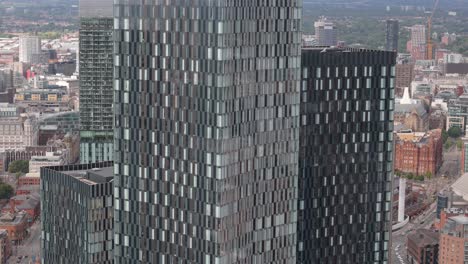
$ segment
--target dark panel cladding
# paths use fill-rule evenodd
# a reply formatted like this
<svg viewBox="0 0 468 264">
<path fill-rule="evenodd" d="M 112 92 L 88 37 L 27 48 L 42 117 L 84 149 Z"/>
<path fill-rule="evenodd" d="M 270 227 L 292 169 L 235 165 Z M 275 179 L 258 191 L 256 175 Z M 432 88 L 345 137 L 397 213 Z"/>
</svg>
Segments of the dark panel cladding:
<svg viewBox="0 0 468 264">
<path fill-rule="evenodd" d="M 274 0 L 195 0 L 143 1 L 115 0 L 115 83 L 115 209 L 115 260 L 117 264 L 161 263 L 196 264 L 246 264 L 273 263 L 296 264 L 297 224 L 297 197 L 299 130 L 300 57 L 301 34 L 300 30 L 301 0 L 278 1 Z"/>
<path fill-rule="evenodd" d="M 100 162 L 102 163 L 70 165 L 46 167 L 41 167 L 41 227 L 42 231 L 41 242 L 41 251 L 42 263 L 65 264 L 77 263 L 88 264 L 113 264 L 113 217 L 114 213 L 113 206 L 113 162 Z"/>
<path fill-rule="evenodd" d="M 395 70 L 395 53 L 390 52 L 354 49 L 322 48 L 306 48 L 302 50 L 301 121 L 299 167 L 298 263 L 306 264 L 315 263 L 388 263 L 391 231 L 393 140 L 393 117 Z"/>
</svg>

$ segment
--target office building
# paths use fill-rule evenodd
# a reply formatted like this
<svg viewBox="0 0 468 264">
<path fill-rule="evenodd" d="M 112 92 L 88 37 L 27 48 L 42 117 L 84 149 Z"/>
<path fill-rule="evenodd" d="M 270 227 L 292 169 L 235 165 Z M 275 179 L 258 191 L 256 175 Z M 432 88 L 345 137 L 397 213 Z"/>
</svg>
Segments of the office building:
<svg viewBox="0 0 468 264">
<path fill-rule="evenodd" d="M 462 94 L 462 95 L 455 99 L 450 100 L 448 104 L 448 108 L 447 129 L 456 126 L 454 127 L 458 127 L 464 132 L 462 133 L 466 133 L 467 128 L 466 127 L 468 115 L 468 95 L 466 94 Z"/>
<path fill-rule="evenodd" d="M 296 263 L 297 183 L 298 178 L 300 50 L 301 44 L 301 1 L 253 1 L 249 0 L 229 1 L 136 1 L 116 0 L 115 9 L 115 143 L 115 263 L 210 263 L 245 263 Z"/>
<path fill-rule="evenodd" d="M 390 51 L 394 51 L 398 52 L 399 32 L 399 20 L 390 19 L 386 21 L 386 50 Z"/>
<path fill-rule="evenodd" d="M 439 263 L 448 264 L 465 264 L 468 257 L 468 253 L 465 249 L 465 244 L 468 243 L 468 217 L 464 215 L 460 215 L 458 216 L 450 217 L 445 224 L 443 228 L 440 232 L 439 251 Z"/>
<path fill-rule="evenodd" d="M 408 235 L 407 240 L 407 260 L 409 264 L 438 264 L 439 237 L 439 233 L 435 232 L 431 230 L 422 229 L 418 229 Z"/>
<path fill-rule="evenodd" d="M 80 98 L 80 163 L 91 163 L 101 161 L 108 161 L 113 159 L 113 75 L 113 13 L 112 0 L 97 1 L 85 0 L 80 0 L 80 35 L 79 46 Z"/>
<path fill-rule="evenodd" d="M 19 62 L 24 63 L 29 63 L 34 64 L 39 63 L 38 59 L 38 55 L 41 54 L 41 41 L 39 37 L 37 36 L 29 36 L 25 35 L 19 37 Z"/>
<path fill-rule="evenodd" d="M 41 217 L 41 227 L 42 231 L 41 242 L 41 251 L 42 263 L 66 264 L 73 263 L 106 264 L 113 263 L 113 191 L 113 173 L 112 162 L 101 162 L 101 163 L 45 167 L 41 168 L 41 202 L 42 206 Z"/>
<path fill-rule="evenodd" d="M 38 137 L 38 130 L 37 119 L 32 116 L 30 117 L 25 117 L 18 115 L 14 116 L 0 116 L 0 152 L 3 152 L 7 150 L 23 150 L 29 146 L 33 146 L 37 145 Z"/>
<path fill-rule="evenodd" d="M 336 46 L 337 44 L 337 31 L 336 27 L 334 23 L 326 20 L 325 18 L 321 18 L 320 20 L 314 23 L 315 31 L 316 38 L 318 46 Z"/>
<path fill-rule="evenodd" d="M 298 263 L 304 264 L 315 263 L 389 263 L 389 250 L 390 250 L 393 166 L 393 113 L 395 66 L 396 57 L 394 52 L 343 48 L 304 48 L 302 53 L 301 124 L 300 140 L 299 173 Z"/>
</svg>

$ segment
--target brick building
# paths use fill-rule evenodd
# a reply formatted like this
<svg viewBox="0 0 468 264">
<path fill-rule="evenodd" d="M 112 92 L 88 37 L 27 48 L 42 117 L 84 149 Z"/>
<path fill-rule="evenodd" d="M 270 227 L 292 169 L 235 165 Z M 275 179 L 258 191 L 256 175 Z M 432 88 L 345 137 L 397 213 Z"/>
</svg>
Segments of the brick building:
<svg viewBox="0 0 468 264">
<path fill-rule="evenodd" d="M 438 264 L 439 238 L 439 233 L 434 232 L 430 230 L 419 229 L 408 235 L 407 240 L 407 257 L 408 263 L 413 264 L 419 263 L 430 264 Z"/>
<path fill-rule="evenodd" d="M 2 213 L 8 213 L 8 212 L 12 213 L 24 211 L 27 215 L 27 222 L 31 222 L 35 219 L 40 215 L 40 196 L 38 192 L 30 194 L 24 195 L 18 195 L 11 197 L 9 203 L 5 205 L 2 209 Z"/>
<path fill-rule="evenodd" d="M 25 212 L 12 213 L 8 212 L 4 213 L 0 216 L 0 229 L 4 229 L 7 230 L 9 239 L 14 242 L 19 242 L 26 238 L 27 234 L 27 229 L 29 226 L 28 218 L 29 218 L 28 214 Z"/>
<path fill-rule="evenodd" d="M 403 95 L 404 89 L 406 87 L 411 87 L 411 83 L 414 77 L 414 64 L 408 64 L 410 63 L 406 64 L 397 64 L 395 68 L 396 69 L 395 82 L 396 93 L 401 96 Z"/>
<path fill-rule="evenodd" d="M 427 133 L 421 132 L 396 133 L 395 142 L 395 170 L 405 173 L 411 173 L 417 175 L 423 175 L 427 173 L 430 173 L 434 175 L 442 164 L 442 149 L 443 145 L 442 138 L 442 133 L 441 129 L 436 129 L 426 132 Z"/>
<path fill-rule="evenodd" d="M 439 263 L 448 264 L 464 264 L 465 256 L 465 243 L 468 243 L 468 230 L 468 217 L 461 215 L 460 216 L 450 217 L 443 228 L 440 233 L 439 248 Z"/>
</svg>

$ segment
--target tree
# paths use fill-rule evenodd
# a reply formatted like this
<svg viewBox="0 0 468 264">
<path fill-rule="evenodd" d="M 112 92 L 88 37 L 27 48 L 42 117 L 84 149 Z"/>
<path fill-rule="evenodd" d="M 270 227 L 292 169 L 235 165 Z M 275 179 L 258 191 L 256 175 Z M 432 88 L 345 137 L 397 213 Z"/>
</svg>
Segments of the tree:
<svg viewBox="0 0 468 264">
<path fill-rule="evenodd" d="M 424 175 L 419 175 L 415 177 L 415 180 L 420 181 L 424 181 Z"/>
<path fill-rule="evenodd" d="M 13 187 L 7 184 L 2 183 L 1 185 L 0 183 L 0 199 L 9 199 L 13 194 Z"/>
<path fill-rule="evenodd" d="M 427 172 L 426 174 L 425 172 L 424 178 L 427 179 L 432 179 L 433 176 L 431 172 Z"/>
<path fill-rule="evenodd" d="M 463 145 L 463 143 L 461 139 L 460 138 L 457 142 L 457 147 L 460 151 L 462 149 Z"/>
<path fill-rule="evenodd" d="M 442 131 L 442 135 L 443 143 L 445 144 L 446 143 L 449 136 L 448 135 L 447 131 L 443 130 Z"/>
<path fill-rule="evenodd" d="M 29 161 L 25 160 L 19 160 L 11 162 L 8 168 L 8 172 L 13 173 L 28 173 L 29 171 Z"/>
<path fill-rule="evenodd" d="M 455 127 L 451 127 L 448 131 L 448 135 L 452 138 L 457 138 L 461 136 L 462 135 L 462 131 L 461 128 L 457 127 L 453 126 Z"/>
</svg>

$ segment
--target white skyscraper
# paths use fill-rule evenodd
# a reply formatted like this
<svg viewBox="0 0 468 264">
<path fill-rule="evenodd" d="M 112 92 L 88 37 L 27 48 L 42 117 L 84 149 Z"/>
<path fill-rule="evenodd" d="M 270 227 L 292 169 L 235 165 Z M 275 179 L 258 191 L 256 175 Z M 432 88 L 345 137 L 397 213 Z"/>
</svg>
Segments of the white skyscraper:
<svg viewBox="0 0 468 264">
<path fill-rule="evenodd" d="M 327 21 L 327 20 L 322 18 L 322 19 L 314 23 L 315 31 L 318 46 L 336 46 L 337 44 L 337 31 L 336 27 L 333 22 Z"/>
<path fill-rule="evenodd" d="M 38 56 L 41 52 L 41 41 L 39 37 L 37 36 L 20 36 L 19 43 L 19 61 L 21 62 L 32 63 L 37 63 L 37 59 L 34 58 L 39 58 L 39 56 Z"/>
<path fill-rule="evenodd" d="M 426 43 L 426 27 L 423 25 L 415 25 L 411 27 L 411 43 L 413 47 L 416 47 L 422 45 Z"/>
</svg>

